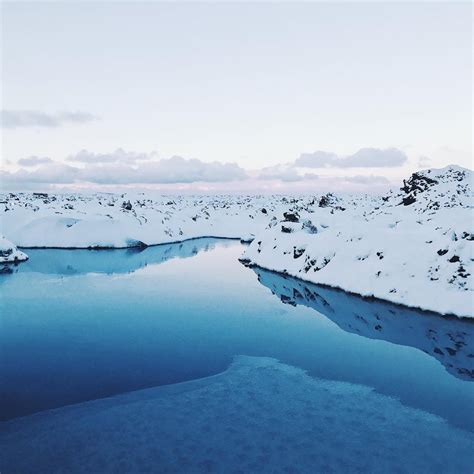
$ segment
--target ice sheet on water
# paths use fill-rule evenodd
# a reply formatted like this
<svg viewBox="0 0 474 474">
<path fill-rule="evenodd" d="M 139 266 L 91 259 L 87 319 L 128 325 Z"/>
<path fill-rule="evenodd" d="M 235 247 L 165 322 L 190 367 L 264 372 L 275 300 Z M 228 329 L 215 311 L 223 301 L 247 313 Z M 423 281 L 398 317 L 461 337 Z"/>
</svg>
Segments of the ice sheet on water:
<svg viewBox="0 0 474 474">
<path fill-rule="evenodd" d="M 472 434 L 452 427 L 436 416 L 404 406 L 399 402 L 363 386 L 311 378 L 302 370 L 280 363 L 273 359 L 239 356 L 227 371 L 214 377 L 172 386 L 150 389 L 46 412 L 5 423 L 2 430 L 2 472 L 72 472 L 405 472 L 472 472 L 474 438 Z"/>
</svg>

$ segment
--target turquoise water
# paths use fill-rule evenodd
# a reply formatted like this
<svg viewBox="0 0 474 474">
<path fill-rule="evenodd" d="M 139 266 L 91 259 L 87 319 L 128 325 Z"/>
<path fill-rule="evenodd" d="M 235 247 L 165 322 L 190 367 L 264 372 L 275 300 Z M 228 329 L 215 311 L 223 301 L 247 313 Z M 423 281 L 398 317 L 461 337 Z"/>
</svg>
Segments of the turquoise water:
<svg viewBox="0 0 474 474">
<path fill-rule="evenodd" d="M 200 239 L 179 244 L 158 246 L 141 251 L 131 250 L 92 251 L 83 250 L 29 250 L 29 261 L 0 276 L 1 306 L 0 350 L 1 416 L 8 432 L 31 418 L 45 420 L 50 414 L 46 410 L 123 394 L 143 389 L 194 380 L 226 372 L 237 355 L 276 359 L 286 366 L 305 370 L 312 378 L 359 384 L 374 389 L 374 393 L 390 397 L 408 409 L 414 408 L 439 417 L 448 429 L 474 432 L 474 415 L 471 409 L 474 398 L 474 324 L 456 319 L 449 319 L 377 301 L 368 301 L 339 291 L 324 289 L 259 269 L 246 268 L 237 260 L 243 249 L 239 242 L 211 239 Z M 455 454 L 464 469 L 472 460 L 471 451 L 463 450 Z M 167 467 L 186 472 L 207 471 L 212 462 L 200 467 Z M 440 465 L 440 472 L 456 472 L 453 466 Z M 11 452 L 22 443 L 10 439 Z M 57 467 L 46 463 L 43 468 L 53 473 Z M 315 386 L 314 401 L 318 406 L 318 390 Z M 295 472 L 306 471 L 307 465 L 301 465 Z M 40 418 L 26 416 L 42 411 Z M 401 409 L 390 405 L 390 414 Z M 347 472 L 348 465 L 334 470 Z"/>
</svg>

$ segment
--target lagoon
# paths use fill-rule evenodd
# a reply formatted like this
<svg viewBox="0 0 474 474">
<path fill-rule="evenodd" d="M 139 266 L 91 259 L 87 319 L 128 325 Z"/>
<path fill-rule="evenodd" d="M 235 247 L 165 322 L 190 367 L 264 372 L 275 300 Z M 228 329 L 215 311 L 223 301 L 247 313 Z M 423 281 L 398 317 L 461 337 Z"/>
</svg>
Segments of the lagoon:
<svg viewBox="0 0 474 474">
<path fill-rule="evenodd" d="M 474 429 L 474 415 L 470 408 L 474 399 L 474 326 L 472 322 L 414 310 L 375 300 L 368 300 L 333 289 L 323 288 L 257 268 L 247 268 L 238 261 L 244 245 L 237 241 L 206 238 L 136 250 L 29 250 L 29 261 L 0 276 L 1 306 L 1 417 L 8 432 L 38 412 L 43 420 L 49 410 L 101 399 L 162 387 L 214 376 L 235 377 L 233 362 L 244 360 L 253 367 L 270 358 L 313 379 L 361 385 L 384 400 L 393 399 L 402 407 L 437 416 L 448 430 L 462 433 L 470 443 Z M 461 467 L 472 463 L 472 454 L 467 450 L 457 454 Z M 322 394 L 315 388 L 314 403 Z"/>
</svg>

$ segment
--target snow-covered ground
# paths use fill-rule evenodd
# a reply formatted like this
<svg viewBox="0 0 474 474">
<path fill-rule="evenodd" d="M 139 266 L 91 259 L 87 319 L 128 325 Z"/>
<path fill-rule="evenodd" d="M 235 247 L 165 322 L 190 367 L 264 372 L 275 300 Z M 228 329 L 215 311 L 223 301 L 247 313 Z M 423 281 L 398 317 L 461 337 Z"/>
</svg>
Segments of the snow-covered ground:
<svg viewBox="0 0 474 474">
<path fill-rule="evenodd" d="M 89 195 L 69 194 L 61 195 L 20 193 L 2 196 L 2 225 L 6 235 L 20 247 L 87 248 L 91 247 L 118 248 L 143 246 L 180 241 L 204 236 L 238 238 L 249 240 L 268 225 L 272 217 L 279 216 L 288 203 L 287 198 L 279 196 L 266 197 L 250 196 L 163 196 L 152 199 L 142 193 L 131 195 L 97 194 Z"/>
<path fill-rule="evenodd" d="M 400 191 L 391 193 L 372 206 L 360 206 L 334 196 L 322 200 L 319 205 L 324 207 L 316 212 L 302 210 L 290 205 L 282 219 L 276 220 L 252 242 L 241 259 L 248 263 L 294 276 L 315 283 L 336 287 L 365 296 L 376 297 L 398 303 L 447 314 L 473 317 L 473 284 L 472 279 L 473 263 L 472 174 L 469 170 L 452 166 L 439 170 L 428 170 L 413 174 Z"/>
<path fill-rule="evenodd" d="M 289 274 L 313 282 L 336 287 L 365 296 L 372 296 L 407 305 L 459 316 L 473 316 L 472 249 L 474 235 L 472 213 L 472 171 L 453 166 L 438 170 L 427 170 L 413 174 L 400 189 L 385 196 L 358 195 L 266 196 L 153 196 L 144 193 L 126 194 L 64 194 L 20 193 L 0 196 L 2 233 L 19 247 L 97 248 L 140 247 L 206 236 L 237 238 L 253 241 L 242 257 L 247 263 Z"/>
<path fill-rule="evenodd" d="M 4 237 L 0 235 L 0 263 L 15 263 L 27 260 L 28 256 L 24 253 L 18 250 L 14 244 Z"/>
<path fill-rule="evenodd" d="M 229 472 L 285 473 L 290 472 L 364 472 L 471 473 L 474 460 L 472 451 L 473 433 L 449 425 L 445 420 L 426 412 L 402 405 L 398 400 L 380 394 L 366 386 L 312 378 L 303 371 L 268 358 L 240 356 L 227 371 L 209 378 L 173 385 L 148 389 L 44 412 L 6 422 L 0 435 L 2 450 L 1 472 L 30 473 L 33 465 L 35 472 L 102 473 L 133 472 Z"/>
</svg>

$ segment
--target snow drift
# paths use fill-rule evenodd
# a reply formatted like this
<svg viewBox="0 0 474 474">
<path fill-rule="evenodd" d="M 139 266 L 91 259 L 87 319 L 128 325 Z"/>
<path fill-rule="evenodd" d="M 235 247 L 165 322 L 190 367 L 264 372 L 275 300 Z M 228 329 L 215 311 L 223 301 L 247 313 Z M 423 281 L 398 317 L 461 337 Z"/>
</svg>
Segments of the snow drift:
<svg viewBox="0 0 474 474">
<path fill-rule="evenodd" d="M 14 263 L 24 261 L 28 259 L 28 256 L 24 253 L 18 250 L 14 244 L 4 237 L 0 235 L 0 263 Z"/>
<path fill-rule="evenodd" d="M 275 220 L 258 236 L 244 253 L 242 260 L 250 264 L 292 275 L 311 282 L 336 287 L 365 296 L 381 298 L 393 302 L 447 314 L 462 316 L 473 316 L 473 293 L 472 272 L 473 268 L 472 172 L 458 167 L 450 166 L 440 170 L 431 170 L 415 173 L 404 184 L 400 191 L 384 197 L 373 207 L 354 205 L 332 195 L 324 197 L 318 204 L 324 209 L 313 212 L 292 206 L 285 211 L 279 220 Z"/>
</svg>

